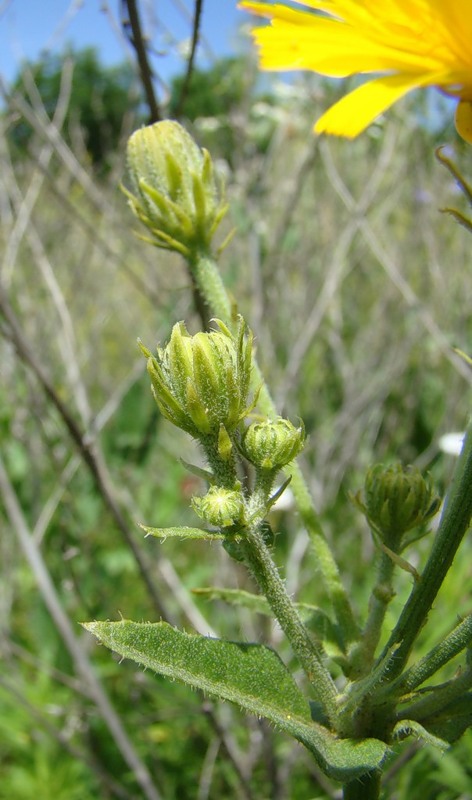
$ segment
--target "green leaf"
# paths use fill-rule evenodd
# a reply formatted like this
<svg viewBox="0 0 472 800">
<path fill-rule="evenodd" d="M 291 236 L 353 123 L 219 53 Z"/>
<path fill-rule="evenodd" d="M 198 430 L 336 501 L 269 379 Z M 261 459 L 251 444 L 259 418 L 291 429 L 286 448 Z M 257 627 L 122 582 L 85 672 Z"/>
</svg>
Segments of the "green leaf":
<svg viewBox="0 0 472 800">
<path fill-rule="evenodd" d="M 166 623 L 137 623 L 123 620 L 119 622 L 99 622 L 85 623 L 84 627 L 115 652 L 159 673 L 184 682 L 217 697 L 236 703 L 245 710 L 266 718 L 301 742 L 312 752 L 320 766 L 328 776 L 341 781 L 346 781 L 378 768 L 386 753 L 386 744 L 374 739 L 356 740 L 338 739 L 325 728 L 311 721 L 310 706 L 280 658 L 273 650 L 262 645 L 230 642 L 189 634 L 176 630 Z"/>
<path fill-rule="evenodd" d="M 262 614 L 266 616 L 274 616 L 265 597 L 248 592 L 243 590 L 214 587 L 202 587 L 192 589 L 193 594 L 201 596 L 205 599 L 212 600 L 221 600 L 229 604 L 236 606 L 241 606 L 253 612 Z"/>
<path fill-rule="evenodd" d="M 241 606 L 252 612 L 273 617 L 273 613 L 266 598 L 243 590 L 213 587 L 192 588 L 192 593 L 203 597 L 209 600 L 221 600 L 235 606 Z M 341 652 L 340 638 L 337 629 L 327 614 L 317 606 L 305 603 L 294 603 L 301 617 L 318 635 L 321 639 L 335 645 L 337 650 Z"/>
<path fill-rule="evenodd" d="M 220 540 L 225 538 L 223 535 L 215 531 L 209 531 L 202 529 L 190 527 L 185 527 L 155 528 L 146 526 L 140 523 L 137 524 L 149 535 L 165 540 L 166 538 L 177 537 L 192 539 Z"/>
</svg>

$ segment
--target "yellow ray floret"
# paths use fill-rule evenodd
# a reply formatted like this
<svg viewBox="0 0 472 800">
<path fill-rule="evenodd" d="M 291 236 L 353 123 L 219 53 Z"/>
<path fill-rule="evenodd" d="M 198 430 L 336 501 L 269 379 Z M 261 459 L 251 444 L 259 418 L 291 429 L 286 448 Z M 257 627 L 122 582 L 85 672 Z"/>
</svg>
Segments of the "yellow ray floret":
<svg viewBox="0 0 472 800">
<path fill-rule="evenodd" d="M 244 0 L 239 7 L 271 20 L 271 25 L 254 29 L 253 34 L 259 49 L 262 68 L 274 70 L 308 69 L 325 76 L 340 78 L 355 75 L 367 75 L 367 81 L 333 106 L 316 122 L 315 131 L 353 137 L 360 133 L 380 114 L 412 89 L 433 86 L 459 99 L 456 115 L 456 127 L 461 136 L 472 143 L 472 0 L 299 0 L 298 4 L 306 9 L 296 10 L 279 3 L 273 4 Z"/>
</svg>

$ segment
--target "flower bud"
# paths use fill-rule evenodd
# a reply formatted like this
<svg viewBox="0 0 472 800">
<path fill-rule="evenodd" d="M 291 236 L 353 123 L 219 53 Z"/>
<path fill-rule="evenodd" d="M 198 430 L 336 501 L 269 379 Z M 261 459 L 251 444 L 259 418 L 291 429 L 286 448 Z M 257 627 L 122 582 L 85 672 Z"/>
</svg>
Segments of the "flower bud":
<svg viewBox="0 0 472 800">
<path fill-rule="evenodd" d="M 279 418 L 274 421 L 269 420 L 259 423 L 252 423 L 245 431 L 242 442 L 242 449 L 247 459 L 257 467 L 264 470 L 279 470 L 295 458 L 302 451 L 305 441 L 305 434 L 303 426 L 295 428 L 289 420 Z"/>
<path fill-rule="evenodd" d="M 127 153 L 128 169 L 132 192 L 124 189 L 134 213 L 153 235 L 150 241 L 158 247 L 177 251 L 188 257 L 197 249 L 208 250 L 213 236 L 227 208 L 219 194 L 209 153 L 205 150 L 201 150 L 183 127 L 175 121 L 165 120 L 140 129 L 133 133 L 128 142 Z"/>
<path fill-rule="evenodd" d="M 379 463 L 367 471 L 362 500 L 358 496 L 356 500 L 373 528 L 380 534 L 384 542 L 397 553 L 401 550 L 401 539 L 406 532 L 428 521 L 438 510 L 441 501 L 435 493 L 430 476 L 424 478 L 418 469 L 412 466 L 404 467 L 399 463 L 386 467 Z"/>
<path fill-rule="evenodd" d="M 148 358 L 148 368 L 156 401 L 162 414 L 174 424 L 199 439 L 203 435 L 215 435 L 221 448 L 229 449 L 222 426 L 228 434 L 232 433 L 251 409 L 247 404 L 252 363 L 252 333 L 245 337 L 245 323 L 240 319 L 238 334 L 235 338 L 221 321 L 216 320 L 219 329 L 207 333 L 201 332 L 192 337 L 181 322 L 174 325 L 169 343 L 165 348 L 158 348 L 156 358 L 143 348 Z"/>
<path fill-rule="evenodd" d="M 192 498 L 192 507 L 201 519 L 214 526 L 219 528 L 224 527 L 228 527 L 240 521 L 243 513 L 243 499 L 240 492 L 235 490 L 229 490 L 218 487 L 211 487 L 205 496 Z"/>
</svg>

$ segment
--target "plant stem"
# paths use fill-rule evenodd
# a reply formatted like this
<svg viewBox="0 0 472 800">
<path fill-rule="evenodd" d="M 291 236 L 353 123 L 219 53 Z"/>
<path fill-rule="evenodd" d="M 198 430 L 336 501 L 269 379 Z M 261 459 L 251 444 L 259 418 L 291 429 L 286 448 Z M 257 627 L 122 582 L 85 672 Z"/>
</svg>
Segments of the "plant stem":
<svg viewBox="0 0 472 800">
<path fill-rule="evenodd" d="M 316 558 L 316 564 L 334 611 L 342 639 L 345 645 L 357 640 L 360 635 L 360 629 L 354 616 L 350 602 L 342 582 L 338 567 L 324 534 L 319 517 L 313 506 L 313 501 L 301 470 L 297 462 L 293 462 L 286 469 L 287 474 L 291 475 L 292 480 L 290 485 L 302 520 L 309 535 L 312 548 Z M 261 409 L 266 410 L 262 404 L 260 400 Z"/>
<path fill-rule="evenodd" d="M 387 608 L 394 595 L 392 577 L 395 565 L 390 557 L 382 550 L 378 563 L 378 573 L 377 580 L 372 592 L 369 604 L 369 612 L 359 645 L 354 649 L 351 659 L 354 674 L 363 675 L 370 669 L 380 637 L 381 631 Z"/>
<path fill-rule="evenodd" d="M 472 683 L 472 670 L 467 668 L 464 672 L 441 686 L 431 687 L 431 691 L 420 697 L 408 706 L 402 706 L 398 716 L 402 718 L 421 721 L 432 715 L 437 714 L 440 712 L 453 701 L 462 696 L 471 689 Z"/>
<path fill-rule="evenodd" d="M 324 655 L 321 646 L 313 641 L 301 620 L 296 609 L 286 591 L 283 582 L 268 550 L 256 525 L 245 530 L 241 545 L 247 564 L 262 592 L 266 597 L 281 627 L 290 643 L 333 726 L 337 718 L 337 691 L 334 683 L 323 662 Z"/>
<path fill-rule="evenodd" d="M 319 517 L 314 508 L 312 499 L 304 477 L 297 463 L 293 462 L 285 470 L 286 474 L 291 475 L 291 488 L 301 517 L 309 535 L 320 575 L 333 607 L 343 640 L 347 644 L 357 639 L 360 633 L 346 592 L 342 583 L 338 567 L 324 535 Z M 196 253 L 188 263 L 192 278 L 213 314 L 230 326 L 234 321 L 236 307 L 232 305 L 215 260 L 209 253 Z M 253 361 L 252 386 L 253 390 L 261 387 L 258 404 L 262 411 L 271 419 L 277 417 L 277 411 L 259 367 L 255 359 Z"/>
<path fill-rule="evenodd" d="M 409 669 L 390 686 L 390 690 L 400 695 L 411 691 L 422 684 L 445 664 L 453 658 L 464 649 L 472 644 L 472 614 L 469 614 L 464 620 L 455 627 L 451 633 L 447 636 L 416 664 Z"/>
<path fill-rule="evenodd" d="M 215 261 L 209 253 L 195 253 L 188 262 L 189 270 L 201 294 L 209 308 L 210 312 L 215 315 L 228 325 L 234 322 L 234 317 L 232 305 Z"/>
<path fill-rule="evenodd" d="M 381 778 L 381 773 L 377 771 L 367 774 L 344 785 L 343 788 L 343 800 L 377 800 L 380 798 Z"/>
<path fill-rule="evenodd" d="M 209 434 L 200 436 L 200 442 L 206 456 L 209 465 L 218 482 L 218 485 L 227 489 L 234 489 L 237 478 L 235 459 L 232 453 L 228 459 L 222 459 L 218 451 L 218 441 L 217 436 Z"/>
<path fill-rule="evenodd" d="M 420 581 L 416 582 L 394 630 L 378 662 L 388 658 L 393 646 L 398 645 L 391 659 L 389 673 L 390 681 L 399 675 L 407 660 L 413 644 L 427 617 L 438 592 L 455 556 L 457 550 L 469 527 L 472 515 L 472 420 L 468 426 L 462 451 L 457 463 L 451 487 L 447 497 L 439 526 L 432 549 Z"/>
</svg>

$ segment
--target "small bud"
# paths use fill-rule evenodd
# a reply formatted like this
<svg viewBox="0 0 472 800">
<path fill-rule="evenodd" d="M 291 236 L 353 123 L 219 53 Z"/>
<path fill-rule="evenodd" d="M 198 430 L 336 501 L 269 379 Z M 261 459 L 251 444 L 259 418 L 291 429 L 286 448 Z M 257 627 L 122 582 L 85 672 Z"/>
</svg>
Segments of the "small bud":
<svg viewBox="0 0 472 800">
<path fill-rule="evenodd" d="M 215 232 L 227 209 L 217 188 L 211 159 L 207 150 L 201 150 L 183 127 L 175 121 L 165 120 L 143 128 L 133 133 L 128 142 L 127 155 L 129 176 L 132 191 L 124 190 L 134 213 L 152 234 L 151 242 L 159 247 L 176 251 L 188 257 L 196 250 L 208 251 Z"/>
<path fill-rule="evenodd" d="M 412 466 L 404 467 L 398 463 L 387 467 L 381 464 L 376 465 L 367 472 L 362 498 L 358 495 L 354 500 L 362 510 L 371 525 L 381 536 L 384 543 L 397 553 L 401 551 L 401 539 L 406 532 L 428 521 L 432 518 L 439 508 L 440 500 L 436 495 L 430 476 L 424 478 L 418 469 Z"/>
<path fill-rule="evenodd" d="M 148 368 L 156 401 L 163 415 L 174 424 L 198 439 L 207 434 L 216 436 L 222 458 L 229 458 L 231 453 L 230 435 L 252 408 L 247 403 L 252 363 L 252 335 L 245 336 L 245 323 L 240 319 L 238 335 L 234 337 L 223 323 L 216 320 L 219 329 L 206 333 L 201 332 L 192 337 L 181 322 L 174 325 L 169 343 L 165 348 L 158 348 L 156 357 L 148 357 Z"/>
<path fill-rule="evenodd" d="M 240 492 L 235 490 L 229 490 L 218 487 L 211 487 L 205 496 L 192 498 L 192 507 L 201 519 L 218 528 L 231 526 L 240 521 L 243 513 L 243 499 Z"/>
<path fill-rule="evenodd" d="M 305 432 L 302 426 L 295 428 L 290 421 L 282 418 L 273 421 L 267 420 L 261 423 L 252 423 L 245 431 L 242 442 L 242 449 L 247 459 L 257 467 L 264 470 L 279 470 L 295 458 L 302 451 L 305 441 Z"/>
</svg>

